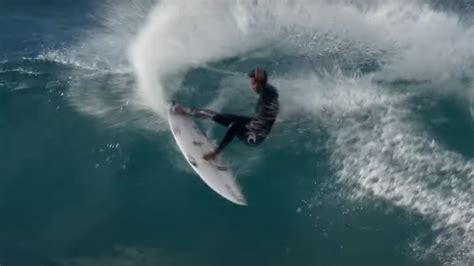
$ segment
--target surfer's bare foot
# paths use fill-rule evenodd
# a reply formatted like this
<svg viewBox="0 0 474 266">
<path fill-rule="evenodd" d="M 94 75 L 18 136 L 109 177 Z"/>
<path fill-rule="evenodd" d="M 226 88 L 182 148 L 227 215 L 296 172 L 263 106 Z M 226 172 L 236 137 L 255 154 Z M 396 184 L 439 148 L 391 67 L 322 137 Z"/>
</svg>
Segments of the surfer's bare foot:
<svg viewBox="0 0 474 266">
<path fill-rule="evenodd" d="M 203 155 L 203 159 L 208 161 L 210 160 L 214 160 L 217 156 L 219 154 L 214 151 L 211 152 L 207 153 Z"/>
</svg>

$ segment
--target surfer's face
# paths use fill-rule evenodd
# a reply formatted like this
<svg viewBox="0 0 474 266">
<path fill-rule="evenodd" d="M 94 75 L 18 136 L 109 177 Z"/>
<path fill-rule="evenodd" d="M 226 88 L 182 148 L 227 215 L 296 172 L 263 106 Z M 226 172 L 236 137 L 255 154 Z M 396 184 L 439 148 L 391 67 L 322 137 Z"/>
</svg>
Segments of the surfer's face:
<svg viewBox="0 0 474 266">
<path fill-rule="evenodd" d="M 254 77 L 251 77 L 250 80 L 250 85 L 251 89 L 255 92 L 257 92 L 259 85 L 258 83 Z"/>
</svg>

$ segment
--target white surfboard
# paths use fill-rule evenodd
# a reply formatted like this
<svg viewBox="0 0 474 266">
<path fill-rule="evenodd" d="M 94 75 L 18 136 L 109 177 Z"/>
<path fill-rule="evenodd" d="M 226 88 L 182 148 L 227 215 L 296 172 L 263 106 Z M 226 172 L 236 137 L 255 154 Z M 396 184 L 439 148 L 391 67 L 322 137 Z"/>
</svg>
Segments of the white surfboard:
<svg viewBox="0 0 474 266">
<path fill-rule="evenodd" d="M 204 154 L 214 150 L 213 146 L 191 117 L 184 115 L 173 113 L 174 106 L 172 106 L 169 113 L 169 124 L 173 135 L 178 145 L 186 160 L 205 183 L 216 192 L 223 197 L 236 204 L 241 205 L 246 205 L 247 203 L 245 198 L 241 191 L 240 185 L 237 182 L 232 170 L 224 164 L 223 160 L 218 156 L 215 160 L 207 161 L 202 158 Z"/>
</svg>

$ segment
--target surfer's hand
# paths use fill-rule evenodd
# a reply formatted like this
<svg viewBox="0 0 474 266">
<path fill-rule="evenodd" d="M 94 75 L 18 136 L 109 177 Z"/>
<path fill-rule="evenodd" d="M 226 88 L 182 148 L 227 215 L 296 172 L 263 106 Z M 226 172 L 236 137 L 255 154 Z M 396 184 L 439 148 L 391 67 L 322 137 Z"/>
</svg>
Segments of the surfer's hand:
<svg viewBox="0 0 474 266">
<path fill-rule="evenodd" d="M 207 153 L 203 155 L 203 159 L 209 161 L 209 160 L 213 160 L 217 157 L 218 153 L 216 151 L 212 151 L 212 152 Z"/>
</svg>

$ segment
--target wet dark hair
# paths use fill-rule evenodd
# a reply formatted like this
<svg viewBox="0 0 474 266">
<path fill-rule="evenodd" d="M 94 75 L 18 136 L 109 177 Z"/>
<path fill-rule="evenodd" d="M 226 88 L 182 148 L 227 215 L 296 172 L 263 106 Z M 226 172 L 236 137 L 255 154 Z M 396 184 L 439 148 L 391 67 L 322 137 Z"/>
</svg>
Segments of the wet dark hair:
<svg viewBox="0 0 474 266">
<path fill-rule="evenodd" d="M 258 83 L 261 83 L 266 84 L 268 79 L 268 77 L 267 73 L 263 68 L 257 67 L 256 67 L 249 72 L 248 75 L 249 78 L 255 78 Z"/>
</svg>

